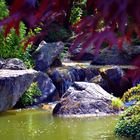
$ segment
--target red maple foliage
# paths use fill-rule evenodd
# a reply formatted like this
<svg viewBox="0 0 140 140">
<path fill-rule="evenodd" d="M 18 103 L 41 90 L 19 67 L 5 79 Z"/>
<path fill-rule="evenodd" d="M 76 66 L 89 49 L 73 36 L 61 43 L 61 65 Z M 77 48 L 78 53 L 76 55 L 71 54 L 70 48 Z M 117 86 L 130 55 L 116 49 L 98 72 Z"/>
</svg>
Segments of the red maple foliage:
<svg viewBox="0 0 140 140">
<path fill-rule="evenodd" d="M 140 1 L 138 0 L 92 0 L 88 0 L 87 3 L 87 9 L 92 8 L 93 13 L 94 14 L 87 17 L 85 17 L 78 23 L 74 25 L 74 29 L 75 28 L 78 35 L 77 39 L 76 39 L 72 48 L 73 49 L 80 43 L 88 44 L 93 44 L 96 46 L 97 50 L 105 40 L 106 41 L 109 42 L 110 46 L 111 46 L 118 43 L 118 45 L 121 49 L 123 41 L 126 41 L 131 42 L 131 36 L 133 32 L 137 33 L 137 34 L 140 38 Z M 82 42 L 84 37 L 85 39 L 86 37 L 86 43 Z M 100 26 L 101 22 L 103 23 L 102 28 Z M 83 52 L 85 48 L 87 47 L 83 47 Z"/>
<path fill-rule="evenodd" d="M 53 21 L 57 21 L 62 22 L 66 16 L 67 15 L 69 15 L 69 6 L 72 2 L 72 0 L 62 1 L 64 0 L 42 0 L 39 7 L 36 7 L 36 1 L 38 0 L 24 0 L 20 1 L 18 0 L 14 0 L 13 4 L 9 7 L 10 12 L 8 17 L 0 21 L 0 26 L 5 26 L 5 35 L 6 37 L 11 28 L 15 28 L 18 35 L 19 33 L 19 27 L 20 21 L 25 21 L 27 24 L 29 28 L 34 28 L 41 25 L 39 24 L 42 22 L 45 27 L 45 28 L 50 25 Z"/>
<path fill-rule="evenodd" d="M 80 44 L 84 45 L 82 51 L 81 49 L 81 54 L 84 53 L 85 49 L 91 44 L 95 45 L 97 52 L 104 41 L 108 42 L 110 46 L 117 43 L 120 48 L 122 47 L 123 41 L 127 41 L 131 44 L 131 35 L 135 32 L 140 38 L 140 0 L 87 0 L 87 9 L 90 9 L 91 15 L 84 17 L 77 23 L 73 27 L 73 28 L 77 34 L 77 37 L 71 46 L 70 51 L 76 48 Z M 72 6 L 74 0 L 41 0 L 39 7 L 36 7 L 35 4 L 37 0 L 14 0 L 14 2 L 10 8 L 10 16 L 0 21 L 0 26 L 6 26 L 5 33 L 5 37 L 13 26 L 16 30 L 17 34 L 19 33 L 19 23 L 22 19 L 27 22 L 30 28 L 34 28 L 40 25 L 40 22 L 44 23 L 42 27 L 43 29 L 45 26 L 45 32 L 42 30 L 41 36 L 46 33 L 46 27 L 49 27 L 50 24 L 55 21 L 63 22 L 67 21 L 68 22 Z M 28 43 L 35 40 L 35 37 L 28 40 Z M 138 59 L 135 61 L 139 61 L 139 57 Z"/>
<path fill-rule="evenodd" d="M 93 13 L 93 14 L 82 18 L 82 20 L 73 26 L 78 36 L 74 43 L 73 47 L 72 48 L 76 47 L 78 43 L 83 43 L 83 39 L 81 38 L 86 38 L 86 44 L 84 41 L 84 45 L 87 44 L 94 44 L 98 47 L 97 48 L 101 45 L 103 41 L 107 41 L 111 44 L 116 44 L 119 38 L 119 46 L 121 46 L 123 40 L 126 40 L 130 42 L 132 33 L 135 32 L 140 36 L 140 1 L 138 0 L 87 0 L 87 9 L 92 9 Z M 6 25 L 5 35 L 8 35 L 7 34 L 12 27 L 14 27 L 18 34 L 19 25 L 19 21 L 23 20 L 27 22 L 30 28 L 33 28 L 39 25 L 40 22 L 45 22 L 45 25 L 49 25 L 54 21 L 64 21 L 66 17 L 70 15 L 71 7 L 72 9 L 72 4 L 74 0 L 41 0 L 40 5 L 39 7 L 36 7 L 35 4 L 37 0 L 26 0 L 18 1 L 20 0 L 15 0 L 10 8 L 10 16 L 5 19 L 1 21 L 0 22 L 0 26 L 5 25 Z M 102 29 L 100 29 L 99 25 L 102 21 L 103 23 Z M 117 33 L 121 33 L 118 37 Z M 87 47 L 83 47 L 84 50 Z"/>
</svg>

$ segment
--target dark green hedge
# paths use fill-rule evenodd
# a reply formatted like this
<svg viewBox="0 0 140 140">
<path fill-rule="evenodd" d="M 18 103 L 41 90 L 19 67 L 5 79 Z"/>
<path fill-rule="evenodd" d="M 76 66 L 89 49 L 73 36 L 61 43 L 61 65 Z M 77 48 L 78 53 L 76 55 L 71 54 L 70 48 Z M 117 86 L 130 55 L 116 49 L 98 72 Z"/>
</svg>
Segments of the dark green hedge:
<svg viewBox="0 0 140 140">
<path fill-rule="evenodd" d="M 128 107 L 120 118 L 118 123 L 117 124 L 115 128 L 115 131 L 116 135 L 130 137 L 134 138 L 132 139 L 140 140 L 140 100 L 136 105 L 129 107 Z"/>
</svg>

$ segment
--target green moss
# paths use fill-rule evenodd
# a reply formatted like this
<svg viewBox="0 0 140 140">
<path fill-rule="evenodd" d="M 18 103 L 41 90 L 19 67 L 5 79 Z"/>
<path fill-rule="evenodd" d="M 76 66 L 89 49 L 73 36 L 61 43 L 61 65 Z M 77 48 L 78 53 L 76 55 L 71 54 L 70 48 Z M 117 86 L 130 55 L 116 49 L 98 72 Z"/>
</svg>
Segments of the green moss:
<svg viewBox="0 0 140 140">
<path fill-rule="evenodd" d="M 126 110 L 122 116 L 120 117 L 119 121 L 116 126 L 115 129 L 116 136 L 117 135 L 122 136 L 131 137 L 135 139 L 139 139 L 138 140 L 140 139 L 140 102 L 137 103 L 137 104 L 126 109 Z"/>
</svg>

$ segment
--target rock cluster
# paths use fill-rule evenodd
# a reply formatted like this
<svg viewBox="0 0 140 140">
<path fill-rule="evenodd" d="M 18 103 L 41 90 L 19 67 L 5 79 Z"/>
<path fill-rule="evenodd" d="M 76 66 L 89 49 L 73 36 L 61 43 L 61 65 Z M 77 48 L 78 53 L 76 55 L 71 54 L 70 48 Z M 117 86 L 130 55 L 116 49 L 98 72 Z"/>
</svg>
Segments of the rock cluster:
<svg viewBox="0 0 140 140">
<path fill-rule="evenodd" d="M 28 70 L 22 61 L 16 58 L 9 59 L 5 60 L 0 58 L 0 111 L 4 111 L 14 106 L 19 99 L 24 93 L 28 88 L 32 82 L 37 82 L 39 88 L 42 94 L 39 96 L 34 96 L 35 102 L 33 104 L 37 105 L 43 103 L 56 101 L 61 100 L 56 106 L 53 113 L 57 115 L 63 115 L 86 114 L 101 115 L 112 114 L 116 113 L 114 109 L 110 107 L 112 98 L 114 98 L 111 94 L 115 96 L 121 97 L 126 90 L 132 86 L 132 82 L 128 78 L 124 77 L 124 71 L 121 67 L 117 66 L 113 66 L 100 68 L 96 68 L 93 66 L 66 66 L 61 63 L 59 57 L 62 52 L 64 48 L 64 44 L 61 42 L 51 43 L 47 43 L 43 40 L 33 54 L 33 58 L 35 62 L 35 70 Z M 120 56 L 120 52 L 114 54 L 111 50 L 103 49 L 102 53 L 105 51 L 104 55 L 100 56 L 98 60 L 102 59 L 104 61 L 98 61 L 102 64 L 112 64 L 111 60 L 115 64 L 121 64 L 120 61 L 127 65 L 129 58 L 121 60 L 124 55 Z M 110 50 L 114 59 L 108 60 L 111 58 L 105 56 L 106 50 L 108 54 Z M 127 52 L 133 57 L 137 52 L 136 50 L 130 53 L 127 49 Z M 116 58 L 121 59 L 116 61 Z M 98 59 L 96 57 L 96 64 Z"/>
</svg>

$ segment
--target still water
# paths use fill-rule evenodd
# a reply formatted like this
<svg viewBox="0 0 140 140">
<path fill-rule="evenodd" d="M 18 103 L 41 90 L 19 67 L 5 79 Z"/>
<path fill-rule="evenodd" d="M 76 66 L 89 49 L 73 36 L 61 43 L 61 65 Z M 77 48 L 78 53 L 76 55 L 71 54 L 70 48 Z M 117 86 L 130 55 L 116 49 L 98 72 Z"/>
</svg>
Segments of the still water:
<svg viewBox="0 0 140 140">
<path fill-rule="evenodd" d="M 41 110 L 20 110 L 16 111 L 9 111 L 5 113 L 0 114 L 0 140 L 129 140 L 125 138 L 121 138 L 114 136 L 113 132 L 114 126 L 117 120 L 117 117 L 113 116 L 109 117 L 105 117 L 97 118 L 99 117 L 85 118 L 65 118 L 53 117 L 50 112 L 45 111 Z"/>
</svg>

